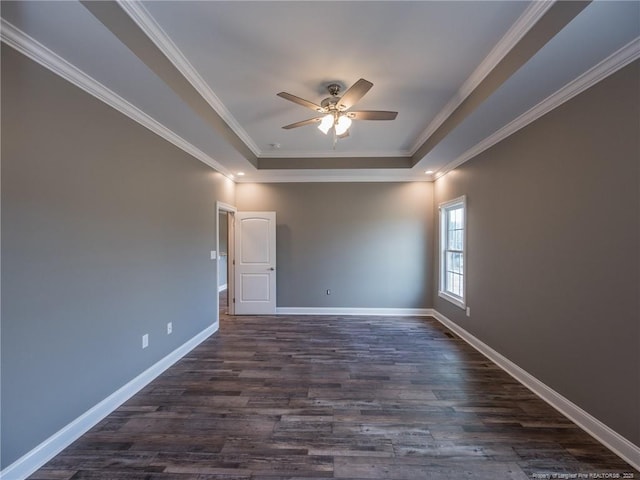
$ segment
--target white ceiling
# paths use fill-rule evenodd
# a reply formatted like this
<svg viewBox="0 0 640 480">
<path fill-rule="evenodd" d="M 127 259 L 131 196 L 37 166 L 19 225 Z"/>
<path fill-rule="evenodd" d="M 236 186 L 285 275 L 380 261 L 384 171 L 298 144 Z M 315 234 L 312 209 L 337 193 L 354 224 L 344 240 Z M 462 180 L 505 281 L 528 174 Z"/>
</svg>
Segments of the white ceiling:
<svg viewBox="0 0 640 480">
<path fill-rule="evenodd" d="M 246 172 L 236 181 L 382 181 L 431 179 L 424 170 L 433 170 L 436 176 L 460 163 L 597 80 L 640 55 L 640 2 L 596 1 L 587 6 L 548 42 L 520 62 L 524 63 L 483 97 L 481 88 L 506 55 L 522 47 L 524 35 L 543 23 L 540 19 L 551 12 L 552 2 L 487 1 L 365 1 L 341 2 L 151 1 L 122 3 L 115 13 L 100 14 L 77 2 L 2 2 L 3 40 L 50 67 L 67 61 L 76 82 L 90 81 L 107 89 L 107 102 L 116 99 L 145 118 L 181 146 L 228 175 Z M 312 125 L 285 131 L 281 126 L 315 116 L 313 111 L 275 96 L 282 90 L 318 103 L 326 96 L 326 84 L 338 81 L 347 88 L 361 77 L 375 84 L 356 109 L 399 111 L 396 121 L 355 121 L 349 138 L 334 142 Z M 439 137 L 439 130 L 467 96 L 480 94 L 480 101 Z M 393 157 L 399 162 L 395 168 L 378 168 L 367 163 L 369 157 Z M 285 168 L 266 168 L 270 159 L 290 159 Z M 34 47 L 34 40 L 50 49 L 52 53 Z M 361 159 L 359 168 L 354 168 L 353 157 Z M 172 58 L 172 66 L 160 52 Z"/>
<path fill-rule="evenodd" d="M 173 2 L 144 2 L 145 7 L 181 50 L 252 139 L 261 153 L 268 151 L 270 143 L 281 143 L 281 153 L 299 152 L 303 155 L 313 152 L 326 153 L 332 142 L 312 127 L 286 132 L 281 126 L 314 116 L 313 112 L 285 101 L 274 94 L 284 90 L 318 103 L 327 96 L 326 84 L 337 81 L 348 87 L 361 77 L 373 81 L 374 87 L 358 104 L 358 108 L 392 110 L 400 113 L 395 123 L 369 122 L 353 127 L 352 136 L 339 143 L 340 153 L 393 154 L 408 154 L 427 124 L 446 103 L 526 7 L 526 3 L 474 2 L 435 3 L 427 2 L 337 2 L 311 2 L 299 3 L 279 2 L 193 3 L 187 8 Z"/>
</svg>

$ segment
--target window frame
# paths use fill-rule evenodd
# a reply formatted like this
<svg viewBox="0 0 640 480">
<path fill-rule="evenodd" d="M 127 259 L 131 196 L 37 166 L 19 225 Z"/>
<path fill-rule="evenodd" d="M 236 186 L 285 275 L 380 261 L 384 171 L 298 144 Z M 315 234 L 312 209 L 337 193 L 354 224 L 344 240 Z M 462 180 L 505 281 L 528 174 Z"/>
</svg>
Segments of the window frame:
<svg viewBox="0 0 640 480">
<path fill-rule="evenodd" d="M 466 309 L 467 284 L 467 203 L 466 194 L 438 205 L 439 213 L 440 237 L 439 248 L 440 254 L 439 261 L 439 280 L 438 295 L 446 300 L 463 309 Z M 447 261 L 446 260 L 447 253 L 452 251 L 455 253 L 462 253 L 462 271 L 460 275 L 462 276 L 462 297 L 446 288 Z M 449 231 L 449 212 L 462 207 L 463 214 L 462 231 L 462 251 L 449 249 L 448 235 Z"/>
</svg>

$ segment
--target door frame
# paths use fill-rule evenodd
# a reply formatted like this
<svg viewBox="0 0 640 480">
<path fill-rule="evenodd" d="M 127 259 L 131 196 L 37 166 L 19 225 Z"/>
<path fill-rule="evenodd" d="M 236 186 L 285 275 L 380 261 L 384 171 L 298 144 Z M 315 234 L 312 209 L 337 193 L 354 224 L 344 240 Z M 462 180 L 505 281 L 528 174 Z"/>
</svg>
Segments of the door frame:
<svg viewBox="0 0 640 480">
<path fill-rule="evenodd" d="M 217 254 L 216 265 L 216 318 L 218 322 L 220 313 L 219 296 L 218 288 L 220 264 L 219 257 L 220 248 L 219 237 L 220 227 L 219 223 L 220 217 L 220 212 L 226 212 L 228 225 L 227 252 L 227 287 L 228 309 L 229 315 L 234 315 L 235 311 L 233 299 L 235 298 L 235 270 L 234 266 L 235 258 L 235 215 L 237 211 L 237 207 L 218 201 L 216 203 L 216 250 Z"/>
</svg>

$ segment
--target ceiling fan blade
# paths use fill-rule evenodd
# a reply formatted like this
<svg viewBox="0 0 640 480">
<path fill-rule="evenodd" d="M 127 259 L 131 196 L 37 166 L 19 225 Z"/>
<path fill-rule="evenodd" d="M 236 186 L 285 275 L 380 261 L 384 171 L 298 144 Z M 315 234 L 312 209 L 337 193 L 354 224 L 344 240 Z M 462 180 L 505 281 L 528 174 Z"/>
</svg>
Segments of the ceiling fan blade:
<svg viewBox="0 0 640 480">
<path fill-rule="evenodd" d="M 351 112 L 348 112 L 348 117 L 359 120 L 394 120 L 397 116 L 398 112 L 386 111 L 355 111 Z"/>
<path fill-rule="evenodd" d="M 347 110 L 360 100 L 372 87 L 373 83 L 361 78 L 346 91 L 342 96 L 338 103 L 340 110 Z"/>
<path fill-rule="evenodd" d="M 316 117 L 291 124 L 281 127 L 284 129 L 291 129 L 320 122 L 323 117 L 324 116 L 318 116 L 320 117 Z"/>
<path fill-rule="evenodd" d="M 324 112 L 325 110 L 319 105 L 291 94 L 285 92 L 281 92 L 277 94 L 277 95 L 285 99 L 318 112 Z"/>
</svg>

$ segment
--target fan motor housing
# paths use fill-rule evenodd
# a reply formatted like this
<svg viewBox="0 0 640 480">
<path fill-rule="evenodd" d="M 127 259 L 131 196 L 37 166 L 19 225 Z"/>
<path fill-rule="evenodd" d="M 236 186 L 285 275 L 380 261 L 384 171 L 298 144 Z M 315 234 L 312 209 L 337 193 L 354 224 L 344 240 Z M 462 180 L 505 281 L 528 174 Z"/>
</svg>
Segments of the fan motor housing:
<svg viewBox="0 0 640 480">
<path fill-rule="evenodd" d="M 341 85 L 337 83 L 332 83 L 326 86 L 330 95 L 336 97 L 339 93 L 341 89 Z"/>
<path fill-rule="evenodd" d="M 339 110 L 338 106 L 341 98 L 342 97 L 338 96 L 342 87 L 339 83 L 332 83 L 327 86 L 327 90 L 331 96 L 326 98 L 321 102 L 321 106 L 328 111 L 334 111 Z"/>
<path fill-rule="evenodd" d="M 341 97 L 333 96 L 332 97 L 328 97 L 323 100 L 322 99 L 321 106 L 324 108 L 328 111 L 337 110 L 337 105 Z"/>
</svg>

